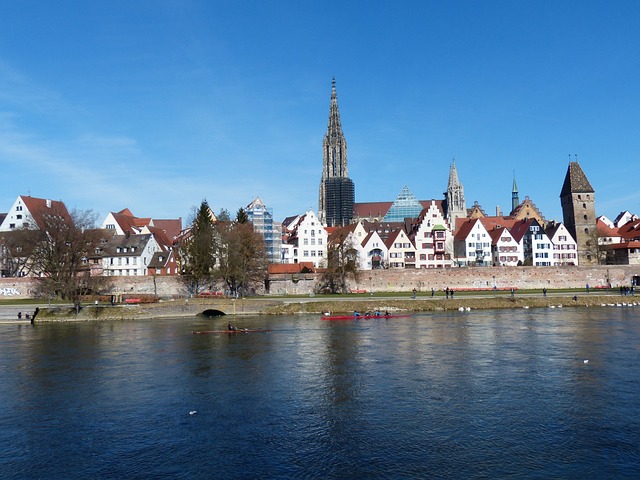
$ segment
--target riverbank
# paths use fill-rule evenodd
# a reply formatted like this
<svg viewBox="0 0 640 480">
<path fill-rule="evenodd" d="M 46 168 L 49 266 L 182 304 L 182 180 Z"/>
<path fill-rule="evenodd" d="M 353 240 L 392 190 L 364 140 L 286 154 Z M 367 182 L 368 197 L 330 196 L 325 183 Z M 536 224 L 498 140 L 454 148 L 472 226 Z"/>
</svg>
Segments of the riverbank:
<svg viewBox="0 0 640 480">
<path fill-rule="evenodd" d="M 69 306 L 41 306 L 35 323 L 63 321 L 122 320 L 180 317 L 193 317 L 204 313 L 226 315 L 263 315 L 322 314 L 327 311 L 336 314 L 351 314 L 355 311 L 382 311 L 412 313 L 435 311 L 540 308 L 577 308 L 611 306 L 640 306 L 640 297 L 597 293 L 567 294 L 554 293 L 547 296 L 540 294 L 524 294 L 480 295 L 464 294 L 451 298 L 423 296 L 412 297 L 370 296 L 276 298 L 256 297 L 241 299 L 191 299 L 132 305 L 86 305 L 77 313 Z M 0 306 L 0 323 L 30 323 L 23 318 L 19 321 L 15 312 L 29 310 L 23 305 L 19 307 Z"/>
</svg>

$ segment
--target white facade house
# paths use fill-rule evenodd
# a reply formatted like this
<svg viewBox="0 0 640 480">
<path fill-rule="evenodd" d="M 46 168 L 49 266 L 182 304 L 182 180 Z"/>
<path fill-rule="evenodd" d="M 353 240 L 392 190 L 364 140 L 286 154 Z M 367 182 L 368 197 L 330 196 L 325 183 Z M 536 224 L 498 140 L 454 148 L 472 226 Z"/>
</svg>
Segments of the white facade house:
<svg viewBox="0 0 640 480">
<path fill-rule="evenodd" d="M 447 268 L 452 266 L 453 262 L 451 253 L 453 250 L 453 237 L 450 229 L 444 217 L 443 213 L 434 200 L 432 200 L 430 205 L 422 212 L 420 217 L 421 221 L 415 232 L 413 239 L 416 251 L 416 257 L 415 268 Z"/>
<path fill-rule="evenodd" d="M 139 235 L 115 235 L 107 240 L 107 242 L 96 250 L 96 254 L 102 257 L 103 276 L 143 276 L 148 274 L 148 266 L 156 252 L 161 252 L 162 250 L 152 234 L 141 234 Z"/>
<path fill-rule="evenodd" d="M 520 243 L 522 246 L 525 262 L 530 261 L 532 266 L 551 266 L 553 263 L 553 246 L 551 241 L 535 218 L 529 220 L 524 220 L 515 225 L 512 230 L 516 239 L 520 238 Z M 519 235 L 516 231 L 520 232 L 521 238 Z"/>
<path fill-rule="evenodd" d="M 492 252 L 491 251 L 491 238 L 487 230 L 479 219 L 470 219 L 459 224 L 454 239 L 454 244 L 455 258 L 459 265 L 476 266 L 487 266 L 491 265 Z"/>
<path fill-rule="evenodd" d="M 415 258 L 416 252 L 415 247 L 410 239 L 403 229 L 395 231 L 385 242 L 388 250 L 388 264 L 389 268 L 415 268 Z"/>
<path fill-rule="evenodd" d="M 553 251 L 552 266 L 578 265 L 577 244 L 563 223 L 557 223 L 546 229 L 545 233 L 550 240 L 553 246 Z"/>
<path fill-rule="evenodd" d="M 360 244 L 359 251 L 360 269 L 364 270 L 368 270 L 384 268 L 388 262 L 388 250 L 387 246 L 377 231 L 371 231 Z"/>
<path fill-rule="evenodd" d="M 286 231 L 286 238 L 282 245 L 283 263 L 292 263 L 311 262 L 317 268 L 325 261 L 327 252 L 327 244 L 328 234 L 324 226 L 313 211 L 309 210 L 303 215 L 294 217 L 282 223 Z"/>
<path fill-rule="evenodd" d="M 522 247 L 520 243 L 516 241 L 509 229 L 503 226 L 492 230 L 489 233 L 492 240 L 492 264 L 495 266 L 517 266 L 520 262 L 524 262 L 524 256 Z"/>
<path fill-rule="evenodd" d="M 18 196 L 11 208 L 0 225 L 0 232 L 6 232 L 21 229 L 38 229 L 43 227 L 43 217 L 54 215 L 67 219 L 71 219 L 64 202 L 25 196 Z"/>
</svg>

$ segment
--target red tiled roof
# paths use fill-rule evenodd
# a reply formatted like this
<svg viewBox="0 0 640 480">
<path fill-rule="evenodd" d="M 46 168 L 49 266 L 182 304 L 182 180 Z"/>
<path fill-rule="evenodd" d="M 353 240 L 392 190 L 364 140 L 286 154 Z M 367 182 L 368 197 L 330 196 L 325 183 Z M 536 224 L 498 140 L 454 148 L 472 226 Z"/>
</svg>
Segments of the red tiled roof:
<svg viewBox="0 0 640 480">
<path fill-rule="evenodd" d="M 313 262 L 298 262 L 300 263 L 288 264 L 269 264 L 267 268 L 269 274 L 290 274 L 301 273 L 302 269 L 304 268 L 308 269 L 313 272 L 315 271 L 315 266 L 314 268 Z"/>
<path fill-rule="evenodd" d="M 73 223 L 70 215 L 64 203 L 60 201 L 56 201 L 26 196 L 20 196 L 20 198 L 33 218 L 38 228 L 43 229 L 45 228 L 44 219 L 45 215 L 56 215 L 62 217 L 66 222 Z"/>
<path fill-rule="evenodd" d="M 164 231 L 168 238 L 172 240 L 179 236 L 179 235 L 182 230 L 182 219 L 181 218 L 177 219 L 165 219 L 153 220 L 153 225 L 158 228 Z"/>
<path fill-rule="evenodd" d="M 464 220 L 460 222 L 456 221 L 457 226 L 456 228 L 456 232 L 454 236 L 455 239 L 461 241 L 467 238 L 472 229 L 476 223 L 480 219 L 468 219 L 456 219 L 459 220 Z"/>
<path fill-rule="evenodd" d="M 620 236 L 627 241 L 637 240 L 640 239 L 640 219 L 638 220 L 632 221 L 620 227 L 618 230 Z"/>
<path fill-rule="evenodd" d="M 609 227 L 602 219 L 598 218 L 596 223 L 597 229 L 597 233 L 599 237 L 619 237 L 620 235 L 618 229 Z"/>
<path fill-rule="evenodd" d="M 639 248 L 640 250 L 640 241 L 632 241 L 628 242 L 611 244 L 606 247 L 609 250 L 623 250 L 633 248 Z"/>
</svg>

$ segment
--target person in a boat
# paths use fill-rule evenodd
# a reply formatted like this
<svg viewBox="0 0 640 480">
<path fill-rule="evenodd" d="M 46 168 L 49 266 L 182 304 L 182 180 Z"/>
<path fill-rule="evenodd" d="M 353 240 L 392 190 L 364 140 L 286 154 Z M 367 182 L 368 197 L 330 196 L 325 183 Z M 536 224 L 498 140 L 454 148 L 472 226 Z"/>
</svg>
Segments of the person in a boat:
<svg viewBox="0 0 640 480">
<path fill-rule="evenodd" d="M 391 314 L 387 311 L 386 310 L 384 316 L 387 317 L 391 316 L 389 315 Z"/>
<path fill-rule="evenodd" d="M 359 312 L 355 311 L 354 312 L 354 317 L 359 317 L 361 314 Z"/>
<path fill-rule="evenodd" d="M 237 328 L 231 324 L 230 320 L 227 327 L 229 331 L 233 331 L 237 330 Z"/>
</svg>

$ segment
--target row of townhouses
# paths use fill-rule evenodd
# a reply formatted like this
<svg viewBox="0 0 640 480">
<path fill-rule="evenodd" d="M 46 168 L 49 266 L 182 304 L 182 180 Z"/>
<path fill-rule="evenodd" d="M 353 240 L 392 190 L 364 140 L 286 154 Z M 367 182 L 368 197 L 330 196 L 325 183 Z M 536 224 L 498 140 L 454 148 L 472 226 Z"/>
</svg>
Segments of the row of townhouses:
<svg viewBox="0 0 640 480">
<path fill-rule="evenodd" d="M 545 222 L 532 204 L 522 219 L 517 216 L 486 216 L 476 204 L 466 217 L 456 218 L 453 230 L 445 214 L 442 200 L 419 201 L 422 210 L 416 217 L 394 222 L 359 220 L 344 227 L 326 227 L 312 210 L 287 218 L 280 224 L 273 220 L 273 214 L 259 198 L 245 207 L 255 229 L 265 237 L 266 253 L 271 263 L 302 264 L 320 268 L 326 265 L 327 247 L 338 239 L 345 239 L 356 252 L 361 270 L 388 269 L 441 269 L 466 266 L 566 266 L 579 264 L 578 244 L 563 223 Z M 175 248 L 185 232 L 181 219 L 162 220 L 136 217 L 128 208 L 117 212 L 110 212 L 99 226 L 104 236 L 87 262 L 93 274 L 108 276 L 178 275 L 180 270 Z M 597 219 L 598 236 L 603 252 L 603 260 L 610 264 L 640 264 L 640 218 L 624 211 L 613 222 L 603 216 Z M 41 228 L 47 215 L 69 216 L 64 203 L 20 195 L 7 214 L 0 214 L 0 234 L 24 228 Z M 7 267 L 4 246 L 0 244 L 0 264 L 3 276 L 21 275 L 25 272 L 13 272 Z M 407 199 L 407 191 L 403 189 L 402 198 Z M 393 210 L 393 203 L 386 208 Z"/>
<path fill-rule="evenodd" d="M 182 229 L 182 219 L 159 220 L 135 217 L 127 208 L 121 211 L 109 213 L 99 227 L 103 233 L 100 243 L 86 260 L 87 265 L 93 275 L 116 276 L 174 275 L 179 274 L 173 239 L 178 237 Z M 10 253 L 6 244 L 6 234 L 24 229 L 44 229 L 48 218 L 59 217 L 70 220 L 71 216 L 63 202 L 19 195 L 7 214 L 0 214 L 0 269 L 3 276 L 25 276 L 28 272 L 28 265 L 12 265 Z M 32 276 L 39 272 L 30 272 Z"/>
<path fill-rule="evenodd" d="M 286 233 L 283 239 L 283 263 L 311 263 L 316 267 L 322 266 L 327 254 L 327 246 L 333 241 L 345 238 L 358 254 L 359 268 L 365 270 L 384 268 L 448 268 L 456 266 L 513 266 L 527 264 L 535 266 L 561 266 L 578 264 L 577 244 L 563 224 L 552 222 L 545 227 L 534 218 L 519 220 L 497 216 L 472 219 L 458 219 L 455 232 L 451 230 L 438 201 L 432 200 L 416 219 L 408 219 L 404 222 L 372 222 L 361 220 L 345 227 L 326 228 L 319 221 L 313 211 L 286 219 L 283 225 Z"/>
</svg>

